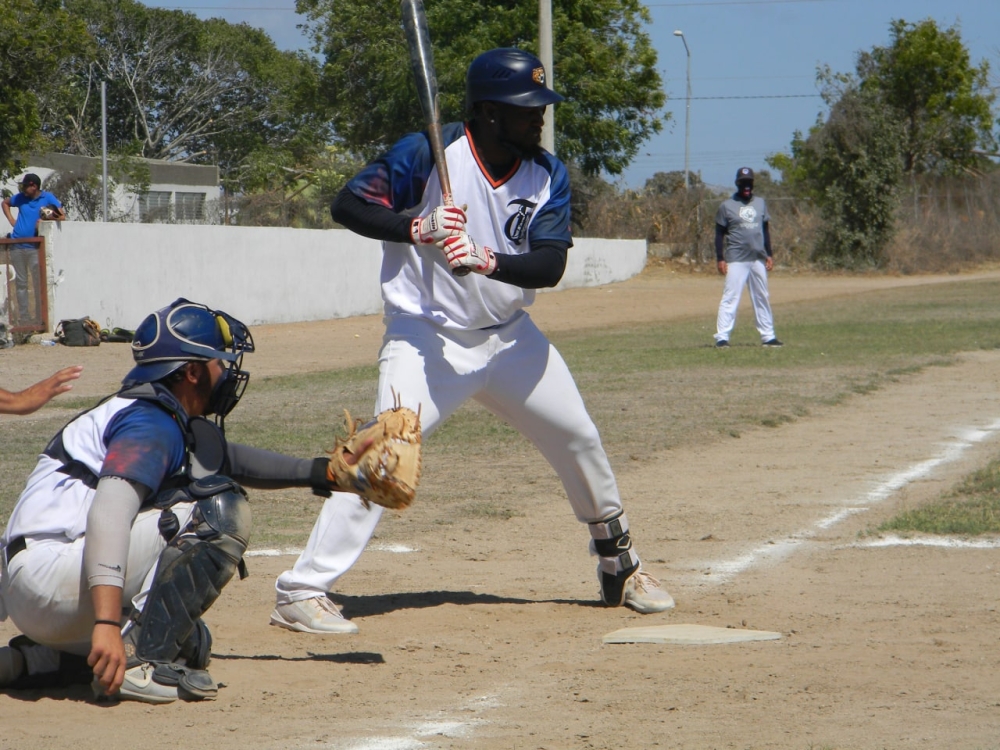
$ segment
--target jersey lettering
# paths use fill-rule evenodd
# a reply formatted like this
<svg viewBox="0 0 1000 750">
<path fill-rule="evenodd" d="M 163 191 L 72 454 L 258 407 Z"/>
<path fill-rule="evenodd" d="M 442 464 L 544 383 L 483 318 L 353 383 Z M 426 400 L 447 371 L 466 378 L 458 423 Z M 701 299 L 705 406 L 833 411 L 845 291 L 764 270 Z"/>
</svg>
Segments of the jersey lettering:
<svg viewBox="0 0 1000 750">
<path fill-rule="evenodd" d="M 517 206 L 516 212 L 506 221 L 504 229 L 505 235 L 513 244 L 518 246 L 522 244 L 527 234 L 527 228 L 530 221 L 531 215 L 537 203 L 532 201 L 521 199 L 516 199 L 507 203 L 508 207 Z"/>
</svg>

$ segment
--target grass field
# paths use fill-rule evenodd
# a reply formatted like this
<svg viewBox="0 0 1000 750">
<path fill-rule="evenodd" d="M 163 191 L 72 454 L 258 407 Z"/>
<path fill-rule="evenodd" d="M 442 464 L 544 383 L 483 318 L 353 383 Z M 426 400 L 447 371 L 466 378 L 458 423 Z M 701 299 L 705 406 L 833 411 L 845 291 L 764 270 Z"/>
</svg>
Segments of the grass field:
<svg viewBox="0 0 1000 750">
<path fill-rule="evenodd" d="M 777 425 L 804 418 L 819 409 L 833 408 L 849 394 L 868 392 L 919 368 L 948 366 L 956 352 L 1000 347 L 1000 282 L 964 282 L 869 293 L 842 299 L 786 305 L 777 311 L 784 349 L 761 349 L 754 328 L 744 319 L 725 352 L 712 348 L 710 324 L 703 320 L 612 330 L 580 330 L 551 337 L 571 367 L 614 465 L 621 465 L 637 455 L 733 436 L 751 427 Z M 345 407 L 358 417 L 370 414 L 378 374 L 374 365 L 312 374 L 253 380 L 246 396 L 226 425 L 230 439 L 297 455 L 314 455 L 334 441 L 331 423 L 341 419 L 329 410 Z M 73 410 L 86 408 L 92 401 L 63 399 L 33 420 L 0 422 L 5 457 L 0 472 L 0 517 L 7 517 L 39 452 Z M 473 459 L 530 448 L 520 435 L 475 404 L 468 404 L 427 440 L 427 456 L 461 453 Z M 998 465 L 992 465 L 941 502 L 949 515 L 978 517 L 945 523 L 916 516 L 897 520 L 885 529 L 954 533 L 997 531 Z M 258 543 L 301 544 L 316 516 L 314 502 L 270 492 L 256 507 Z M 502 495 L 467 499 L 453 492 L 447 478 L 427 473 L 422 493 L 445 505 L 459 503 L 461 513 L 502 518 L 518 512 L 502 503 Z"/>
</svg>

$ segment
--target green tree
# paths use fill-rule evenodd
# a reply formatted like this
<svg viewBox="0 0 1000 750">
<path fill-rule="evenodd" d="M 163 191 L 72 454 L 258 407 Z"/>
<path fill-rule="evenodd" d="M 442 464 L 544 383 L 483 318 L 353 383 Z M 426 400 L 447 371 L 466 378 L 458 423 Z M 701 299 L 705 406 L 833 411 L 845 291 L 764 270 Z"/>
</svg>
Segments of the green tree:
<svg viewBox="0 0 1000 750">
<path fill-rule="evenodd" d="M 685 190 L 685 174 L 683 170 L 666 172 L 657 172 L 645 182 L 643 190 L 648 194 L 655 195 L 668 195 Z M 700 188 L 703 184 L 700 173 L 688 172 L 688 183 L 690 188 L 695 189 Z"/>
<path fill-rule="evenodd" d="M 659 113 L 665 102 L 655 51 L 643 27 L 650 22 L 647 9 L 637 0 L 591 0 L 587 2 L 560 2 L 553 5 L 554 51 L 554 88 L 568 99 L 557 106 L 556 146 L 560 156 L 577 162 L 586 173 L 620 174 L 635 156 L 642 142 L 660 130 L 670 115 Z M 405 133 L 423 127 L 397 0 L 361 0 L 349 3 L 332 0 L 297 0 L 296 9 L 307 17 L 306 27 L 314 42 L 314 51 L 325 55 L 324 90 L 333 110 L 334 127 L 347 146 L 370 157 Z M 425 4 L 433 45 L 443 119 L 462 119 L 465 111 L 465 70 L 475 55 L 494 47 L 515 46 L 537 53 L 537 4 L 532 0 L 428 0 Z"/>
<path fill-rule="evenodd" d="M 975 67 L 956 27 L 941 30 L 932 18 L 913 24 L 900 19 L 890 24 L 891 44 L 859 54 L 856 71 L 863 90 L 876 96 L 902 124 L 902 149 L 903 169 L 908 174 L 935 173 L 941 174 L 956 173 L 981 166 L 984 157 L 975 154 L 977 150 L 993 151 L 996 146 L 993 107 L 995 95 L 989 85 L 989 65 L 985 60 Z"/>
<path fill-rule="evenodd" d="M 223 185 L 229 193 L 261 188 L 253 154 L 268 150 L 278 162 L 295 164 L 321 153 L 331 134 L 318 89 L 319 64 L 308 55 L 279 51 L 265 32 L 244 24 L 232 25 L 218 19 L 203 21 L 187 12 L 149 8 L 134 0 L 66 0 L 66 7 L 84 23 L 95 44 L 93 54 L 74 59 L 65 76 L 71 82 L 70 93 L 47 109 L 44 127 L 70 152 L 93 156 L 100 152 L 101 114 L 98 93 L 102 79 L 107 84 L 108 138 L 111 151 L 165 160 L 219 165 Z"/>
<path fill-rule="evenodd" d="M 57 74 L 64 60 L 83 54 L 90 44 L 83 25 L 66 12 L 57 0 L 0 0 L 0 65 L 0 177 L 9 177 L 20 171 L 23 165 L 19 157 L 43 146 L 46 136 L 42 129 L 43 118 L 39 110 L 40 100 L 57 96 L 63 83 Z"/>
<path fill-rule="evenodd" d="M 895 231 L 894 219 L 902 173 L 900 146 L 902 130 L 892 114 L 869 92 L 848 86 L 833 104 L 827 121 L 813 127 L 807 139 L 797 132 L 792 143 L 792 155 L 774 155 L 767 160 L 769 165 L 782 171 L 798 195 L 813 198 L 822 212 L 823 223 L 812 259 L 826 266 L 845 268 L 867 268 L 880 266 L 884 260 L 884 251 Z"/>
</svg>

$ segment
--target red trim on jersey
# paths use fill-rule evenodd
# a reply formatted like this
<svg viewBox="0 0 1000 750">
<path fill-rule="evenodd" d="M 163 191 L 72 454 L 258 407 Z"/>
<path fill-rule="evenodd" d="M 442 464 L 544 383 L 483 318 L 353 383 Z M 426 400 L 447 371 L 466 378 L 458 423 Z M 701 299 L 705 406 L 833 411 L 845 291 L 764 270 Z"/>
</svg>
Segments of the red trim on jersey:
<svg viewBox="0 0 1000 750">
<path fill-rule="evenodd" d="M 480 171 L 494 189 L 501 187 L 506 182 L 510 180 L 519 169 L 521 162 L 520 158 L 516 159 L 512 168 L 508 173 L 498 180 L 493 178 L 485 164 L 480 158 L 467 123 L 464 126 L 466 137 L 470 145 L 471 151 L 479 167 Z"/>
</svg>

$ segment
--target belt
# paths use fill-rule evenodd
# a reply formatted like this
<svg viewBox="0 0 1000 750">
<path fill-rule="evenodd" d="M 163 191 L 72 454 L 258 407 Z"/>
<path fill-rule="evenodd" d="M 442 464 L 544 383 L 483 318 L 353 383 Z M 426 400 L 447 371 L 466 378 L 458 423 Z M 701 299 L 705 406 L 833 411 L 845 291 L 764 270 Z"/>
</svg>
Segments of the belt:
<svg viewBox="0 0 1000 750">
<path fill-rule="evenodd" d="M 8 566 L 11 560 L 20 552 L 26 550 L 26 540 L 24 536 L 18 536 L 10 541 L 5 547 L 4 552 Z"/>
</svg>

